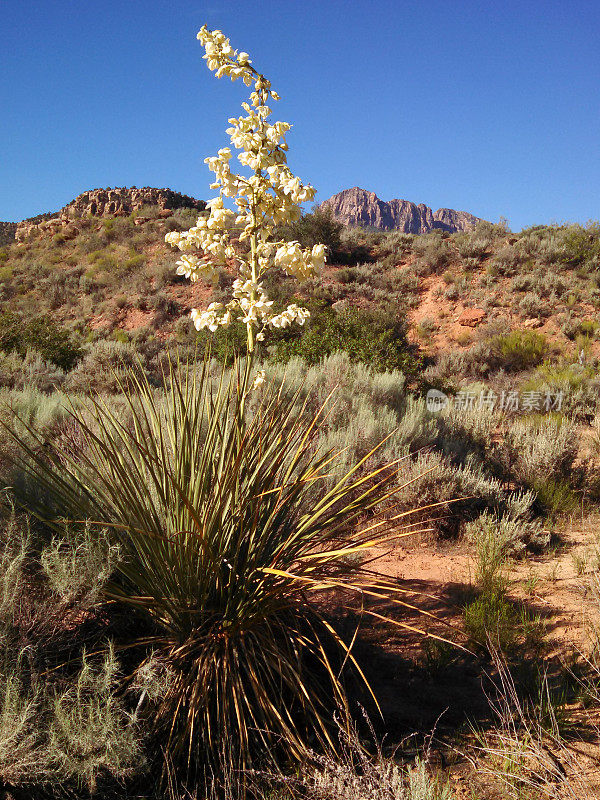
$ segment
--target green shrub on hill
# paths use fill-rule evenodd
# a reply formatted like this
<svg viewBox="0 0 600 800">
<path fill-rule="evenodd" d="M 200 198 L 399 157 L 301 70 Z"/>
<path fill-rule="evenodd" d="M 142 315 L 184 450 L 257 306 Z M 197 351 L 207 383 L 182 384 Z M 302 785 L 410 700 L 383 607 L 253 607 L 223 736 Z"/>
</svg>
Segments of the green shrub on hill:
<svg viewBox="0 0 600 800">
<path fill-rule="evenodd" d="M 341 232 L 344 226 L 333 218 L 331 211 L 315 207 L 311 213 L 305 214 L 296 222 L 282 227 L 279 233 L 283 238 L 298 241 L 302 247 L 310 247 L 322 243 L 326 245 L 329 253 L 328 260 L 335 262 L 342 254 Z"/>
<path fill-rule="evenodd" d="M 5 311 L 0 314 L 0 350 L 6 353 L 16 352 L 24 357 L 28 350 L 34 350 L 38 352 L 44 361 L 48 361 L 65 370 L 70 370 L 77 362 L 81 354 L 80 347 L 73 341 L 69 332 L 56 326 L 48 317 L 41 317 L 25 319 L 18 315 L 9 311 Z"/>
<path fill-rule="evenodd" d="M 299 356 L 310 364 L 317 364 L 326 356 L 338 351 L 346 351 L 353 362 L 363 362 L 380 371 L 399 370 L 408 375 L 414 375 L 422 364 L 415 347 L 408 342 L 406 321 L 403 312 L 396 307 L 377 309 L 350 308 L 339 311 L 326 307 L 315 311 L 305 329 L 285 332 L 277 346 L 275 358 L 279 361 L 286 361 L 293 356 Z"/>
<path fill-rule="evenodd" d="M 549 343 L 544 335 L 535 331 L 522 331 L 517 330 L 496 337 L 491 341 L 493 356 L 497 370 L 501 368 L 507 371 L 519 371 L 532 368 L 542 363 L 545 358 L 549 353 Z"/>
</svg>

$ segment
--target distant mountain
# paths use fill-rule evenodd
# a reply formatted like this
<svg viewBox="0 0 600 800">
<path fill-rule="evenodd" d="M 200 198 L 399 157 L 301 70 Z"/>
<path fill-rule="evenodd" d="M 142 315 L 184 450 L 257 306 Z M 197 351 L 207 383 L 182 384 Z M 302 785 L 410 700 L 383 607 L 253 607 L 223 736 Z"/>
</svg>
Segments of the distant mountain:
<svg viewBox="0 0 600 800">
<path fill-rule="evenodd" d="M 338 192 L 319 206 L 324 210 L 330 209 L 334 218 L 348 226 L 362 226 L 378 228 L 382 230 L 397 230 L 407 233 L 421 234 L 437 229 L 453 232 L 468 230 L 474 227 L 481 219 L 469 213 L 446 208 L 441 208 L 434 212 L 424 204 L 416 204 L 406 200 L 394 199 L 388 202 L 380 200 L 376 194 L 357 187 Z"/>
</svg>

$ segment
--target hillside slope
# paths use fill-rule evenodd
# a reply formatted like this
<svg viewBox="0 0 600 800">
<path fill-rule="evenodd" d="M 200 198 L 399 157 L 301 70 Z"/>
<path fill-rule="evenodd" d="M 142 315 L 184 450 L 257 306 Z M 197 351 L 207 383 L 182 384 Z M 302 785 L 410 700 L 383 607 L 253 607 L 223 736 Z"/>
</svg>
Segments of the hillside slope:
<svg viewBox="0 0 600 800">
<path fill-rule="evenodd" d="M 532 331 L 544 338 L 547 346 L 571 359 L 587 361 L 600 354 L 596 319 L 600 305 L 600 235 L 598 226 L 537 227 L 514 235 L 501 226 L 481 222 L 472 230 L 451 234 L 439 229 L 419 236 L 397 232 L 387 233 L 348 228 L 335 231 L 331 258 L 323 276 L 301 287 L 282 276 L 270 287 L 279 305 L 293 298 L 311 305 L 315 325 L 324 312 L 335 317 L 348 312 L 381 311 L 383 328 L 405 318 L 408 324 L 408 338 L 430 362 L 450 353 L 461 362 L 482 360 L 482 342 L 510 331 Z M 70 216 L 64 225 L 61 215 L 31 227 L 24 237 L 0 249 L 0 297 L 3 311 L 16 314 L 25 320 L 41 316 L 70 331 L 82 342 L 106 338 L 137 342 L 192 341 L 195 334 L 189 320 L 189 309 L 226 298 L 234 275 L 223 269 L 216 288 L 201 281 L 193 284 L 175 274 L 176 253 L 163 242 L 166 231 L 189 228 L 197 219 L 199 200 L 194 207 L 165 208 L 160 204 L 144 205 L 129 214 L 119 208 L 115 214 Z M 319 239 L 311 214 L 300 225 Z"/>
</svg>

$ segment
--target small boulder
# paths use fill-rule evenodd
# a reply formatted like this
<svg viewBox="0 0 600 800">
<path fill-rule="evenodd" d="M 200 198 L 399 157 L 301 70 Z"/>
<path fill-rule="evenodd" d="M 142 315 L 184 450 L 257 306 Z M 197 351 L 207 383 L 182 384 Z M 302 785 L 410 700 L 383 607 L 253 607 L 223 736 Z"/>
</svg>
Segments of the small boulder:
<svg viewBox="0 0 600 800">
<path fill-rule="evenodd" d="M 460 325 L 471 327 L 475 327 L 485 319 L 486 313 L 484 309 L 472 308 L 467 308 L 462 311 L 457 320 Z"/>
<path fill-rule="evenodd" d="M 523 323 L 522 327 L 526 329 L 533 329 L 541 327 L 543 325 L 543 321 L 538 318 L 527 318 Z"/>
</svg>

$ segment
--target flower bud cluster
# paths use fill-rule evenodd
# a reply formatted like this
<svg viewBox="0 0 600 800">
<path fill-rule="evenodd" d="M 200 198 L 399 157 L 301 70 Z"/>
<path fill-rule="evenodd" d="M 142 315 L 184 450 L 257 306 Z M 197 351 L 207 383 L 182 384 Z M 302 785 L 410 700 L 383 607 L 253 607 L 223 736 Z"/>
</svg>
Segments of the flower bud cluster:
<svg viewBox="0 0 600 800">
<path fill-rule="evenodd" d="M 210 31 L 204 25 L 197 37 L 204 47 L 207 66 L 219 78 L 225 76 L 253 87 L 248 103 L 241 104 L 246 115 L 230 118 L 227 131 L 233 147 L 239 150 L 238 162 L 249 171 L 249 175 L 235 174 L 231 169 L 232 150 L 226 146 L 204 161 L 215 175 L 211 188 L 219 190 L 219 196 L 208 202 L 209 214 L 201 217 L 189 231 L 168 233 L 164 240 L 184 252 L 177 264 L 177 273 L 194 281 L 200 278 L 216 281 L 219 267 L 235 266 L 241 277 L 234 281 L 232 300 L 226 304 L 212 303 L 206 311 L 192 310 L 192 319 L 197 329 L 204 328 L 214 331 L 237 318 L 247 325 L 250 349 L 254 341 L 261 341 L 267 328 L 285 328 L 294 322 L 303 325 L 310 313 L 294 304 L 276 315 L 260 280 L 270 269 L 277 268 L 301 280 L 319 273 L 325 264 L 326 248 L 321 244 L 305 249 L 298 242 L 274 241 L 275 226 L 297 221 L 301 215 L 300 204 L 314 199 L 315 189 L 294 176 L 287 164 L 287 134 L 291 126 L 285 122 L 270 122 L 271 110 L 268 103 L 280 99 L 266 78 L 255 70 L 247 53 L 235 51 L 221 30 Z M 234 231 L 240 241 L 249 240 L 250 252 L 243 257 L 234 246 L 231 238 Z M 235 206 L 236 212 L 226 207 L 222 198 L 230 198 Z"/>
</svg>

